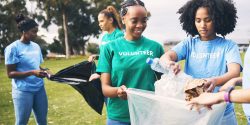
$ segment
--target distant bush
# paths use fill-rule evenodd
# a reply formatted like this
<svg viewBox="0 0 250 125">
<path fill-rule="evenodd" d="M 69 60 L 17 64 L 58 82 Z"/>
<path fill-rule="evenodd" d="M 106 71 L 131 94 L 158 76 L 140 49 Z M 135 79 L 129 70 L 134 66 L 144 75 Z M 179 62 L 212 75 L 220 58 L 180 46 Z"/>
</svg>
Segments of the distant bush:
<svg viewBox="0 0 250 125">
<path fill-rule="evenodd" d="M 61 42 L 57 40 L 54 39 L 54 42 L 49 45 L 48 48 L 50 51 L 50 52 L 62 54 L 65 54 L 64 48 Z"/>
<path fill-rule="evenodd" d="M 91 53 L 92 54 L 99 54 L 99 45 L 95 43 L 88 43 L 87 48 L 87 52 Z"/>
</svg>

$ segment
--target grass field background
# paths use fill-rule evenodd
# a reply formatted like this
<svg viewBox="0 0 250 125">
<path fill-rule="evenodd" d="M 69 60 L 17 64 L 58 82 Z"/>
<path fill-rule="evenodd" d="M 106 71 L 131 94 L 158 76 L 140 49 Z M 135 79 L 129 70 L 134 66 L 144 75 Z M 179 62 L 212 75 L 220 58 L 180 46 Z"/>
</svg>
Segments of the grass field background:
<svg viewBox="0 0 250 125">
<path fill-rule="evenodd" d="M 103 115 L 99 115 L 93 110 L 89 107 L 81 95 L 71 87 L 69 85 L 57 83 L 55 82 L 49 81 L 45 78 L 45 85 L 47 93 L 49 106 L 48 117 L 48 124 L 51 125 L 104 125 L 106 120 L 106 112 L 105 106 L 103 110 Z M 11 95 L 11 81 L 6 75 L 6 71 L 3 60 L 0 64 L 0 125 L 13 125 L 15 121 L 12 98 Z M 80 62 L 87 59 L 84 57 L 75 57 L 67 60 L 63 59 L 54 59 L 46 60 L 42 66 L 48 68 L 55 73 L 60 70 L 67 67 Z M 240 125 L 246 125 L 246 120 L 244 114 L 242 110 L 241 104 L 236 104 L 235 107 L 238 123 Z M 29 125 L 35 125 L 35 121 L 33 115 L 29 121 Z M 183 62 L 180 63 L 183 65 Z"/>
</svg>

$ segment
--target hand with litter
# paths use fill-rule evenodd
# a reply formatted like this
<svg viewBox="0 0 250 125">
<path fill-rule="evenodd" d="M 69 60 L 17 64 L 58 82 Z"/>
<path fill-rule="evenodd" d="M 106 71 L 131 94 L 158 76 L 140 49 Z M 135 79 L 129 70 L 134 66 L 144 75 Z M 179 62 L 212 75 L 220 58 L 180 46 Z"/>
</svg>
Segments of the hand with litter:
<svg viewBox="0 0 250 125">
<path fill-rule="evenodd" d="M 123 85 L 119 87 L 117 91 L 117 93 L 118 97 L 124 100 L 127 100 L 127 92 L 126 94 L 127 87 L 124 85 Z"/>
</svg>

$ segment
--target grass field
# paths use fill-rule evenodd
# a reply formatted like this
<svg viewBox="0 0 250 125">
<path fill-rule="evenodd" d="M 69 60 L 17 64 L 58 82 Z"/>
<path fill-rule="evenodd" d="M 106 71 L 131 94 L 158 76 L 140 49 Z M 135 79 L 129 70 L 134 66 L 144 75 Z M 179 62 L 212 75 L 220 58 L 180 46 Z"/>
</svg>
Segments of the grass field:
<svg viewBox="0 0 250 125">
<path fill-rule="evenodd" d="M 49 104 L 48 119 L 48 124 L 51 125 L 105 125 L 106 114 L 105 107 L 103 110 L 103 115 L 98 114 L 89 107 L 80 94 L 71 87 L 67 85 L 49 81 L 45 78 L 45 84 L 48 97 Z M 13 106 L 11 95 L 11 81 L 6 77 L 6 72 L 3 61 L 0 64 L 0 125 L 13 125 L 15 121 Z M 46 60 L 42 66 L 50 69 L 54 73 L 66 67 L 71 65 L 76 64 L 84 60 L 84 57 L 76 57 L 68 60 L 58 59 Z M 238 123 L 240 125 L 246 125 L 246 120 L 240 104 L 235 104 Z M 29 125 L 34 125 L 35 123 L 34 117 L 31 117 L 29 121 Z"/>
</svg>

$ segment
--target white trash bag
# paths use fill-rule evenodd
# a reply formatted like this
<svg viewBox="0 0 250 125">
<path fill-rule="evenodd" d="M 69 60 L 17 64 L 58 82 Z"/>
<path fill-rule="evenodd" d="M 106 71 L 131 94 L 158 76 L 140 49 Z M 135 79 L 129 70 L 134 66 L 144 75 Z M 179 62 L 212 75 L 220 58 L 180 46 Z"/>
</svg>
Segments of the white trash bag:
<svg viewBox="0 0 250 125">
<path fill-rule="evenodd" d="M 131 89 L 131 88 L 127 90 L 128 100 L 131 124 L 134 125 L 216 125 L 220 124 L 226 107 L 226 103 L 217 104 L 212 106 L 212 111 L 205 108 L 201 108 L 199 113 L 194 110 L 190 110 L 185 99 L 184 90 L 183 92 L 185 81 L 189 79 L 189 77 L 183 77 L 183 75 L 175 76 L 175 77 L 164 74 L 161 79 L 155 83 L 155 93 L 150 91 L 135 89 Z"/>
</svg>

